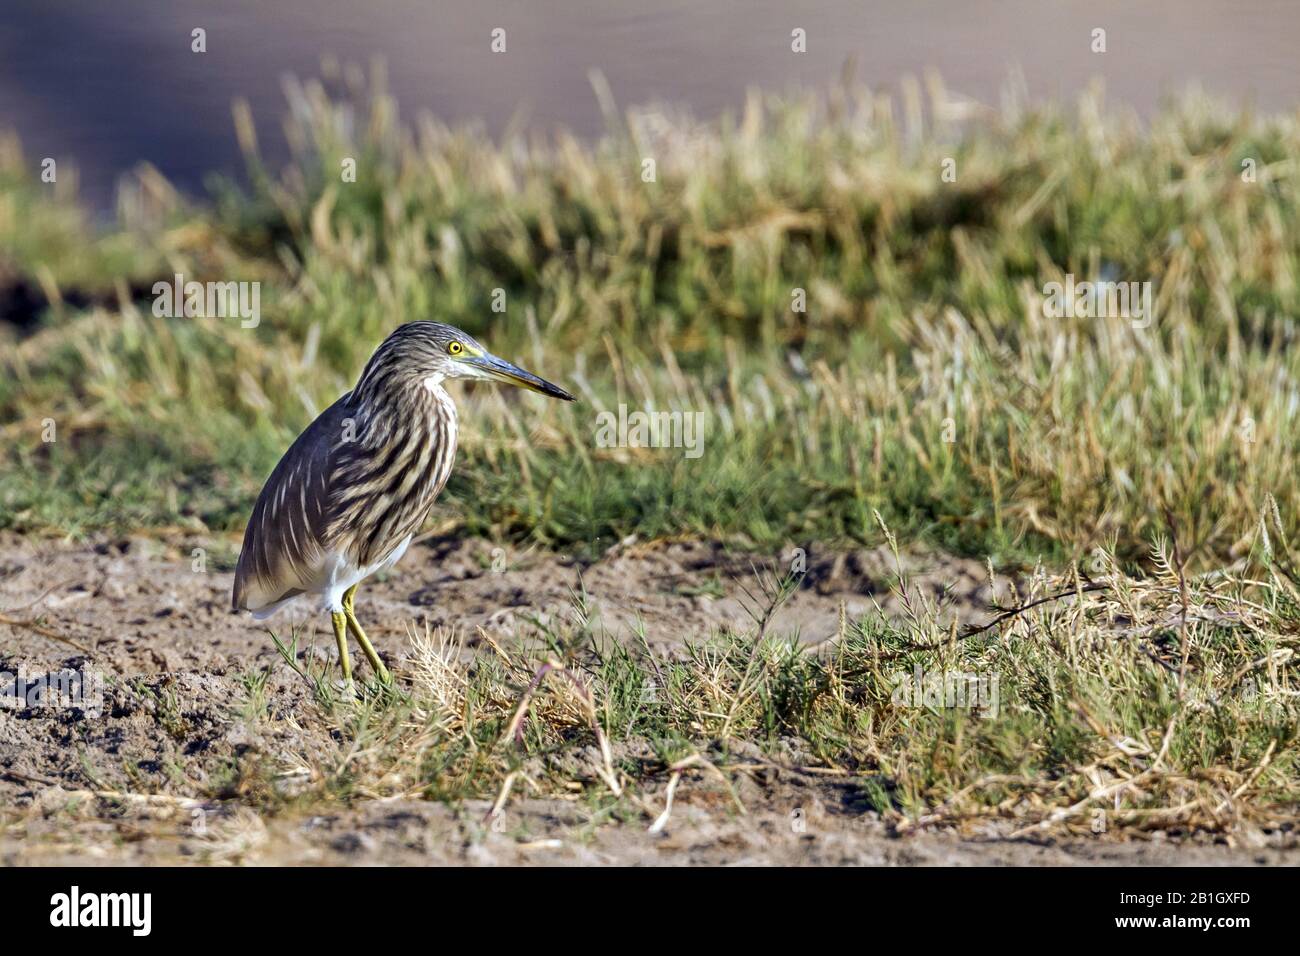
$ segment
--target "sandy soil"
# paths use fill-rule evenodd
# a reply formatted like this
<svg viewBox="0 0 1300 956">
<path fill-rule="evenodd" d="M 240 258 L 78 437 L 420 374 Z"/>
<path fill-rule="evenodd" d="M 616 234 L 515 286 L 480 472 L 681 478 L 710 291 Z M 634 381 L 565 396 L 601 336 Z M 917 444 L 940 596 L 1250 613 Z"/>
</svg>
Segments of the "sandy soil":
<svg viewBox="0 0 1300 956">
<path fill-rule="evenodd" d="M 481 628 L 496 638 L 510 638 L 521 625 L 570 613 L 577 593 L 585 593 L 592 613 L 612 635 L 626 638 L 634 627 L 643 626 L 650 645 L 664 648 L 726 625 L 748 626 L 745 589 L 758 593 L 754 569 L 770 570 L 790 555 L 735 555 L 705 543 L 618 546 L 593 564 L 580 564 L 563 555 L 498 549 L 483 541 L 434 540 L 415 546 L 392 572 L 364 584 L 358 595 L 358 612 L 381 653 L 396 655 L 404 646 L 411 623 L 453 626 L 472 636 Z M 270 660 L 276 655 L 260 623 L 229 611 L 232 574 L 218 568 L 232 565 L 237 542 L 138 538 L 77 547 L 12 536 L 0 540 L 0 605 L 12 617 L 44 616 L 51 629 L 90 648 L 123 673 L 143 674 L 210 669 L 235 661 Z M 868 613 L 875 602 L 892 609 L 893 558 L 882 550 L 807 555 L 805 586 L 784 606 L 778 627 L 814 644 L 835 634 L 841 600 L 850 616 Z M 985 568 L 976 561 L 908 558 L 908 571 L 937 598 L 946 593 L 956 609 L 977 619 L 991 596 Z M 66 655 L 68 647 L 27 634 L 0 633 L 0 649 L 32 662 L 54 662 Z M 327 616 L 292 606 L 269 622 L 278 629 L 306 621 L 324 649 L 334 646 Z"/>
<path fill-rule="evenodd" d="M 240 803 L 236 764 L 296 751 L 302 716 L 314 706 L 303 683 L 286 669 L 259 625 L 229 611 L 231 541 L 135 539 L 75 545 L 10 536 L 0 541 L 0 616 L 39 625 L 91 651 L 91 664 L 111 676 L 99 716 L 37 708 L 0 710 L 0 862 L 8 864 L 78 862 L 402 863 L 901 864 L 1075 863 L 1268 864 L 1300 862 L 1294 837 L 1241 835 L 1231 845 L 1207 843 L 1013 840 L 994 828 L 965 835 L 923 832 L 901 838 L 865 806 L 855 782 L 776 767 L 755 753 L 754 770 L 736 775 L 744 815 L 706 775 L 684 777 L 668 827 L 649 834 L 647 820 L 597 820 L 582 801 L 515 799 L 503 817 L 487 824 L 487 803 L 445 804 L 407 799 L 373 800 L 323 814 L 260 816 Z M 621 640 L 641 625 L 651 646 L 668 653 L 682 638 L 730 624 L 745 625 L 744 586 L 754 590 L 753 566 L 782 559 L 732 555 L 705 543 L 620 547 L 593 564 L 581 565 L 561 555 L 495 552 L 488 543 L 434 540 L 418 545 L 386 578 L 363 589 L 357 606 L 382 654 L 399 660 L 411 625 L 424 620 L 508 643 L 527 623 L 566 613 L 580 588 L 607 632 Z M 841 603 L 852 616 L 879 603 L 889 612 L 893 559 L 880 552 L 809 554 L 805 584 L 782 612 L 774 628 L 816 643 L 834 635 Z M 982 620 L 991 591 L 980 563 L 917 555 L 907 560 L 918 581 L 937 596 L 946 591 L 962 620 Z M 26 627 L 0 625 L 0 671 L 32 675 L 84 664 L 79 650 Z M 273 729 L 252 734 L 238 717 L 246 671 L 275 665 L 266 691 Z M 333 639 L 323 616 L 308 621 L 318 653 L 332 652 Z M 234 799 L 195 801 L 192 794 L 212 792 L 215 783 Z"/>
</svg>

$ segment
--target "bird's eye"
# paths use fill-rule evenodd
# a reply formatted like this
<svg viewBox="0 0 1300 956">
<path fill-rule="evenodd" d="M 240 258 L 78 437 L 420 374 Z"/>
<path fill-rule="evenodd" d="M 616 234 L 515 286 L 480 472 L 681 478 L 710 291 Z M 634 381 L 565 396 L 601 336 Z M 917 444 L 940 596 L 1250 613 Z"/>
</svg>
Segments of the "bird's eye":
<svg viewBox="0 0 1300 956">
<path fill-rule="evenodd" d="M 448 350 L 451 355 L 460 355 L 463 351 L 463 346 L 458 342 L 453 341 L 448 345 Z"/>
</svg>

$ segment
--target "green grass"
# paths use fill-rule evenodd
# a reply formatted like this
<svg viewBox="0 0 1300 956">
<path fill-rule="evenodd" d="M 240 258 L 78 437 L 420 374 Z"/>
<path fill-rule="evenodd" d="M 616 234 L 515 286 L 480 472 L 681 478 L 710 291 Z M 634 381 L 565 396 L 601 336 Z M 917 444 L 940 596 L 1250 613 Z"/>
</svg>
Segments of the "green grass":
<svg viewBox="0 0 1300 956">
<path fill-rule="evenodd" d="M 12 336 L 0 356 L 0 527 L 68 532 L 172 526 L 238 532 L 262 481 L 295 434 L 353 381 L 373 346 L 400 321 L 431 317 L 462 326 L 500 353 L 573 389 L 584 400 L 573 407 L 479 389 L 462 396 L 463 452 L 436 519 L 468 533 L 596 552 L 624 537 L 707 536 L 762 549 L 790 541 L 879 542 L 874 509 L 904 538 L 1009 563 L 1084 558 L 1112 543 L 1123 560 L 1141 560 L 1151 535 L 1173 522 L 1201 565 L 1235 559 L 1267 493 L 1287 516 L 1300 514 L 1295 418 L 1298 221 L 1295 118 L 1231 114 L 1200 100 L 1171 105 L 1145 128 L 1125 118 L 1098 119 L 1094 104 L 986 117 L 965 126 L 897 121 L 887 101 L 860 89 L 834 90 L 828 98 L 752 99 L 741 114 L 709 125 L 628 114 L 596 145 L 571 140 L 494 142 L 426 120 L 404 125 L 388 96 L 338 105 L 309 83 L 293 98 L 294 164 L 282 177 L 267 175 L 244 126 L 253 186 L 221 188 L 210 208 L 186 208 L 155 181 L 135 191 L 116 232 L 88 234 L 67 196 L 49 196 L 10 150 L 0 171 L 0 274 L 41 275 L 53 287 L 148 289 L 150 277 L 262 281 L 262 325 L 244 330 L 235 319 L 155 319 L 147 294 L 50 309 L 33 335 Z M 1147 330 L 1120 320 L 1045 318 L 1038 304 L 1043 285 L 1067 274 L 1154 282 L 1160 314 Z M 704 452 L 692 461 L 675 449 L 596 448 L 596 413 L 619 404 L 705 413 Z M 359 140 L 339 139 L 343 109 L 354 110 Z M 341 182 L 341 158 L 357 159 L 357 182 Z M 642 157 L 657 159 L 657 182 L 641 181 Z M 943 158 L 957 160 L 957 182 L 941 180 Z M 807 290 L 807 312 L 792 311 L 793 289 Z M 492 312 L 493 289 L 505 289 L 506 312 Z M 1244 158 L 1256 160 L 1256 182 L 1242 181 Z M 45 420 L 57 423 L 57 442 L 41 442 Z"/>
</svg>

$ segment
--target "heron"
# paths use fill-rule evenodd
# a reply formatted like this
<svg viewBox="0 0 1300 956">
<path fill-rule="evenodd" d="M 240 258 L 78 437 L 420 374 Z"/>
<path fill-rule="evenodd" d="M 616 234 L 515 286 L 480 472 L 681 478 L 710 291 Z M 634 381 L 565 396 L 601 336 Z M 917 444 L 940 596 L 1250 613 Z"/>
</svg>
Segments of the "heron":
<svg viewBox="0 0 1300 956">
<path fill-rule="evenodd" d="M 567 401 L 575 400 L 566 390 L 493 355 L 460 328 L 423 319 L 398 326 L 374 351 L 353 388 L 322 413 L 294 441 L 262 487 L 246 529 L 234 579 L 232 605 L 235 611 L 250 611 L 257 620 L 265 619 L 301 597 L 318 600 L 318 610 L 330 613 L 345 685 L 353 680 L 346 635 L 352 634 L 379 680 L 389 685 L 392 678 L 356 617 L 355 595 L 360 582 L 394 565 L 403 556 L 451 474 L 458 440 L 458 412 L 443 383 L 453 379 L 494 380 Z"/>
</svg>

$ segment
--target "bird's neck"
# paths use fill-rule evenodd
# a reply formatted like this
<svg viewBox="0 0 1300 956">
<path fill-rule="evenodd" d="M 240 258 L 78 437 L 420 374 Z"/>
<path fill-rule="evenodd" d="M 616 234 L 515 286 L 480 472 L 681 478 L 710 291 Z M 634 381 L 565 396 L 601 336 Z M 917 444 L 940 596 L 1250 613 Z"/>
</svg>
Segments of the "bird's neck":
<svg viewBox="0 0 1300 956">
<path fill-rule="evenodd" d="M 455 403 L 442 384 L 442 377 L 432 375 L 422 379 L 416 379 L 387 390 L 383 395 L 360 395 L 352 392 L 351 401 L 358 412 L 359 436 L 362 445 L 374 448 L 386 446 L 411 432 L 436 433 L 454 445 L 457 436 L 458 418 Z"/>
<path fill-rule="evenodd" d="M 427 406 L 426 413 L 436 416 L 449 418 L 453 425 L 457 422 L 457 412 L 455 404 L 450 395 L 443 386 L 444 378 L 437 374 L 431 374 L 421 381 L 419 389 L 423 393 L 420 397 L 421 403 Z"/>
</svg>

